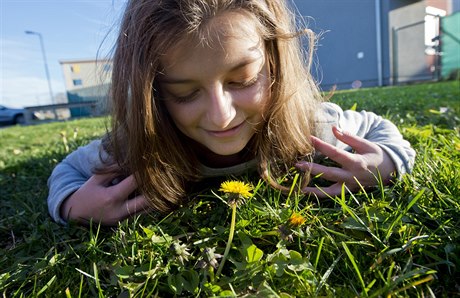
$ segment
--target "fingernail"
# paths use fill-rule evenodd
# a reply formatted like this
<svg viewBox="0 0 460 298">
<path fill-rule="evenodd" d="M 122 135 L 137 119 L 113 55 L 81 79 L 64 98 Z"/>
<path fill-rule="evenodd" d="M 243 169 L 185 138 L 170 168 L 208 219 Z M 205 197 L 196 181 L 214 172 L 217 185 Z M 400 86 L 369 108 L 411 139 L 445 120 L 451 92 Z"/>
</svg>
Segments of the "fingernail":
<svg viewBox="0 0 460 298">
<path fill-rule="evenodd" d="M 311 163 L 306 161 L 300 161 L 295 164 L 295 165 L 298 169 L 303 170 L 307 170 L 311 168 Z"/>
<path fill-rule="evenodd" d="M 341 135 L 343 135 L 343 130 L 340 128 L 336 126 L 335 125 L 336 132 Z"/>
</svg>

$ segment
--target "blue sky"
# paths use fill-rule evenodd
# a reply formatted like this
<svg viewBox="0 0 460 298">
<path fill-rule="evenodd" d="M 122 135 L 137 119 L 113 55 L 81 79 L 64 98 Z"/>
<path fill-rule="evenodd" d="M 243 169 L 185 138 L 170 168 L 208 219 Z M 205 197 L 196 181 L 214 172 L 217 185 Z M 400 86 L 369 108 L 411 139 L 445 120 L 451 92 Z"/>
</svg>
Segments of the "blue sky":
<svg viewBox="0 0 460 298">
<path fill-rule="evenodd" d="M 114 38 L 125 1 L 121 0 L 0 0 L 0 104 L 15 107 L 51 104 L 43 57 L 38 36 L 26 34 L 24 31 L 28 30 L 41 33 L 43 39 L 53 94 L 65 92 L 63 75 L 59 61 L 73 59 L 94 59 L 98 55 L 103 57 L 107 55 L 113 44 Z"/>
</svg>

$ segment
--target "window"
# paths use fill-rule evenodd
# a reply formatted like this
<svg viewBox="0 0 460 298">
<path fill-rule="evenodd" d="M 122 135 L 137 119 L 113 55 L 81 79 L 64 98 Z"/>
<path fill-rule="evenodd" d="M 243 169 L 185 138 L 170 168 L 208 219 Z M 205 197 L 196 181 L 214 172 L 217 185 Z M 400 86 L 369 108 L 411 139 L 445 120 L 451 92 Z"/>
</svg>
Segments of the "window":
<svg viewBox="0 0 460 298">
<path fill-rule="evenodd" d="M 104 64 L 103 69 L 104 72 L 110 72 L 112 67 L 111 66 L 110 64 Z"/>
<path fill-rule="evenodd" d="M 70 67 L 72 73 L 80 73 L 80 65 L 76 64 L 72 65 Z"/>
<path fill-rule="evenodd" d="M 82 80 L 80 79 L 74 79 L 73 82 L 74 87 L 75 86 L 79 86 L 83 85 Z"/>
</svg>

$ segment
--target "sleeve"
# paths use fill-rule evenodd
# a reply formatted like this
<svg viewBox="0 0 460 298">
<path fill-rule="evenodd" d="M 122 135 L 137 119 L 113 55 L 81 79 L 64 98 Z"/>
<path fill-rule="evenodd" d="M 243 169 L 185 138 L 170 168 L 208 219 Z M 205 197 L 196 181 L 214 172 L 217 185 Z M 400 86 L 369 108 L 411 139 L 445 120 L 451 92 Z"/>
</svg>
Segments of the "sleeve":
<svg viewBox="0 0 460 298">
<path fill-rule="evenodd" d="M 96 141 L 93 141 L 87 145 L 79 148 L 70 154 L 60 163 L 56 166 L 48 180 L 49 195 L 47 199 L 48 209 L 51 216 L 57 223 L 66 224 L 65 220 L 60 216 L 60 208 L 65 199 L 82 186 L 92 175 L 94 169 L 102 165 L 101 155 L 106 153 L 100 150 L 101 140 Z"/>
<path fill-rule="evenodd" d="M 338 128 L 375 143 L 381 147 L 392 159 L 398 172 L 399 177 L 406 173 L 410 173 L 413 167 L 415 159 L 415 152 L 408 141 L 404 139 L 396 126 L 392 122 L 377 115 L 371 112 L 363 111 L 358 112 L 350 110 L 343 111 L 338 105 L 331 103 L 323 103 L 323 117 L 318 119 L 319 125 L 319 132 L 318 136 L 328 142 L 351 152 L 352 148 L 334 138 L 331 131 L 331 126 L 336 124 Z"/>
</svg>

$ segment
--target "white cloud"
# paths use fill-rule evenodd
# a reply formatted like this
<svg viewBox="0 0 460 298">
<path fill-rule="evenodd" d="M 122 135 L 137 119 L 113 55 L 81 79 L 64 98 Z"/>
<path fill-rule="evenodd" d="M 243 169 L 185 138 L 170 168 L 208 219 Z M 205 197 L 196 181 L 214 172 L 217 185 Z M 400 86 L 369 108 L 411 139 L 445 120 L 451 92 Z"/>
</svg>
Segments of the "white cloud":
<svg viewBox="0 0 460 298">
<path fill-rule="evenodd" d="M 15 39 L 0 38 L 1 45 L 0 70 L 0 104 L 13 107 L 20 107 L 49 104 L 51 103 L 48 82 L 45 75 L 41 52 L 35 49 L 31 50 L 31 46 L 19 38 Z M 53 94 L 61 92 L 65 92 L 63 81 L 53 76 L 54 73 L 60 73 L 59 66 L 50 67 L 51 73 L 51 83 Z"/>
<path fill-rule="evenodd" d="M 16 107 L 32 106 L 39 105 L 51 104 L 51 102 L 47 80 L 45 79 L 34 77 L 25 77 L 7 78 L 3 77 L 0 87 L 0 103 L 7 106 Z M 59 81 L 51 81 L 54 94 L 61 92 L 65 92 L 64 88 L 59 86 L 63 83 Z"/>
</svg>

